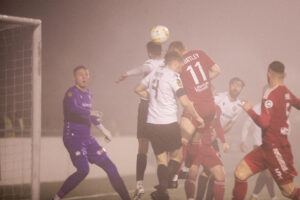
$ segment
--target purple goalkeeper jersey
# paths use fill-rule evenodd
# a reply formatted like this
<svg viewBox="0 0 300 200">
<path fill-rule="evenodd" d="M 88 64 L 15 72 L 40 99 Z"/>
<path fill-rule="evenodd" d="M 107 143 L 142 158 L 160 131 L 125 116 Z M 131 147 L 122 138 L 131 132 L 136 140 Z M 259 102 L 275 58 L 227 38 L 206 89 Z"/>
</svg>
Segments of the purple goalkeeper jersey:
<svg viewBox="0 0 300 200">
<path fill-rule="evenodd" d="M 85 93 L 79 89 L 75 86 L 74 86 L 70 88 L 69 88 L 65 94 L 63 102 L 64 120 L 64 135 L 88 136 L 90 136 L 91 128 L 91 123 L 97 125 L 101 123 L 95 119 L 97 118 L 90 116 L 90 115 L 92 104 L 92 95 L 91 91 L 87 89 Z"/>
</svg>

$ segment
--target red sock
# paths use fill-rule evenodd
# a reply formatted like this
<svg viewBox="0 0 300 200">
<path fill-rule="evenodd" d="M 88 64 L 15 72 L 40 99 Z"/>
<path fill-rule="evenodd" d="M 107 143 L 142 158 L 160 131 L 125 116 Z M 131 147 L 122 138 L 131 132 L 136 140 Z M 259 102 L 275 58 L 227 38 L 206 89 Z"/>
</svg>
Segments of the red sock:
<svg viewBox="0 0 300 200">
<path fill-rule="evenodd" d="M 247 188 L 247 181 L 243 181 L 236 178 L 235 179 L 235 183 L 233 191 L 233 196 L 232 200 L 244 200 L 245 196 L 246 196 Z"/>
<path fill-rule="evenodd" d="M 294 188 L 293 192 L 292 193 L 289 197 L 290 199 L 294 200 L 298 200 L 300 196 L 300 188 Z"/>
<path fill-rule="evenodd" d="M 214 196 L 215 200 L 223 200 L 224 198 L 225 186 L 225 182 L 223 181 L 214 181 Z"/>
<path fill-rule="evenodd" d="M 195 194 L 195 181 L 188 179 L 185 181 L 185 190 L 187 199 L 192 198 L 194 198 Z"/>
</svg>

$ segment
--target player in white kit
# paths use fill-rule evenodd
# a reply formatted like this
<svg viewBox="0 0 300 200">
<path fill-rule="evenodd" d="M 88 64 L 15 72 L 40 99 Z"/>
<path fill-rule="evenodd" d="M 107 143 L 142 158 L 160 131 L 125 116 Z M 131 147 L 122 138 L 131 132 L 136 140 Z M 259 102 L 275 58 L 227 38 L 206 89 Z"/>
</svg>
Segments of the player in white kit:
<svg viewBox="0 0 300 200">
<path fill-rule="evenodd" d="M 215 98 L 215 103 L 220 107 L 221 111 L 220 121 L 223 128 L 225 134 L 228 133 L 234 124 L 234 123 L 242 111 L 242 108 L 238 105 L 242 103 L 238 97 L 245 85 L 244 81 L 237 77 L 233 77 L 229 82 L 229 88 L 228 92 L 217 93 L 214 98 Z M 206 195 L 206 199 L 209 200 L 213 199 L 213 188 L 214 180 L 212 176 L 208 175 L 209 171 L 205 169 L 198 178 L 198 183 L 197 200 L 203 199 L 206 189 L 207 189 Z M 219 150 L 217 140 L 215 140 L 212 145 L 218 153 Z M 208 180 L 210 182 L 207 184 Z"/>
<path fill-rule="evenodd" d="M 177 115 L 178 109 L 176 100 L 178 99 L 185 111 L 192 115 L 197 121 L 200 127 L 204 126 L 203 120 L 197 113 L 188 98 L 183 88 L 179 73 L 181 71 L 183 64 L 183 59 L 181 55 L 176 52 L 168 52 L 165 57 L 165 65 L 167 66 L 157 68 L 141 81 L 141 83 L 136 87 L 135 92 L 142 97 L 150 99 L 148 116 L 147 121 L 147 136 L 150 140 L 154 152 L 156 156 L 158 166 L 157 173 L 159 184 L 156 191 L 150 194 L 153 200 L 168 200 L 169 198 L 167 191 L 168 186 L 168 182 L 174 175 L 179 168 L 182 155 L 181 146 L 181 134 Z"/>
<path fill-rule="evenodd" d="M 139 145 L 138 147 L 138 151 L 136 165 L 136 190 L 133 199 L 135 200 L 139 200 L 144 193 L 143 183 L 144 175 L 147 164 L 147 155 L 149 143 L 149 138 L 145 135 L 146 123 L 148 112 L 149 99 L 141 97 L 140 102 L 138 107 L 137 128 L 137 136 Z M 132 69 L 120 75 L 116 82 L 118 83 L 124 80 L 129 77 L 139 75 L 143 75 L 144 77 L 152 71 L 157 68 L 164 65 L 164 60 L 161 55 L 162 49 L 161 45 L 150 41 L 146 46 L 149 59 L 145 61 L 143 65 Z"/>
</svg>

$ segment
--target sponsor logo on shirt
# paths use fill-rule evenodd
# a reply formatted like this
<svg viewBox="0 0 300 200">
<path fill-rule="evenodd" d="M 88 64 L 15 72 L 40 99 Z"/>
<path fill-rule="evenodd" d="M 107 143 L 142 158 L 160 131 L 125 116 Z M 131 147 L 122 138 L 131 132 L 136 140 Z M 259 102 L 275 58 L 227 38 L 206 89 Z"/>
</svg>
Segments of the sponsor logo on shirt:
<svg viewBox="0 0 300 200">
<path fill-rule="evenodd" d="M 66 94 L 70 97 L 72 97 L 72 92 L 68 92 L 68 94 Z"/>
<path fill-rule="evenodd" d="M 273 102 L 271 100 L 267 100 L 267 102 L 266 100 L 264 106 L 265 104 L 265 108 L 269 109 L 269 108 L 273 107 Z"/>
<path fill-rule="evenodd" d="M 177 85 L 180 87 L 182 87 L 182 83 L 179 78 L 178 80 L 177 78 Z"/>
<path fill-rule="evenodd" d="M 85 107 L 89 107 L 90 109 L 91 105 L 92 104 L 83 103 L 82 102 L 82 106 Z"/>
<path fill-rule="evenodd" d="M 281 127 L 281 130 L 280 131 L 282 135 L 288 135 L 289 131 L 290 130 L 286 127 Z"/>
</svg>

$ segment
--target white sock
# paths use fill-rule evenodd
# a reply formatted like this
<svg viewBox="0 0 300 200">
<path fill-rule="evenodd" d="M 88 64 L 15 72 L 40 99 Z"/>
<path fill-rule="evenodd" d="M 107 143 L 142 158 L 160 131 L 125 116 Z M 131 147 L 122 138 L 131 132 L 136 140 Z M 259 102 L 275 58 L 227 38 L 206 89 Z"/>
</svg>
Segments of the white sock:
<svg viewBox="0 0 300 200">
<path fill-rule="evenodd" d="M 178 176 L 179 175 L 175 174 L 172 180 L 173 181 L 177 181 L 178 180 Z"/>
<path fill-rule="evenodd" d="M 61 200 L 61 198 L 57 195 L 55 195 L 54 200 Z"/>
<path fill-rule="evenodd" d="M 136 188 L 138 188 L 142 186 L 143 186 L 143 180 L 138 180 L 136 183 Z"/>
<path fill-rule="evenodd" d="M 257 199 L 258 198 L 258 194 L 254 194 L 253 192 L 252 196 Z"/>
<path fill-rule="evenodd" d="M 181 167 L 183 168 L 181 170 L 185 172 L 188 172 L 189 171 L 189 167 L 188 169 L 185 165 Z"/>
</svg>

